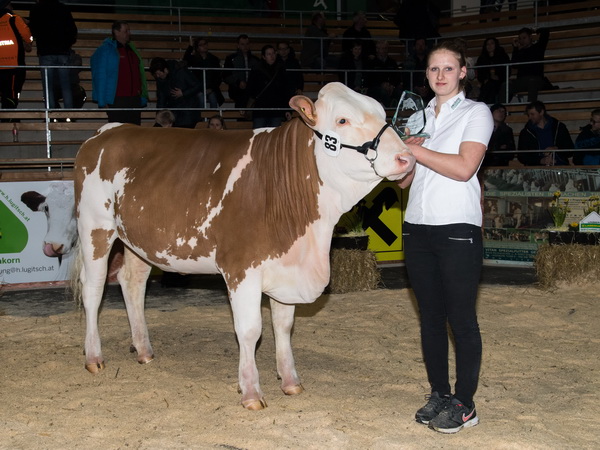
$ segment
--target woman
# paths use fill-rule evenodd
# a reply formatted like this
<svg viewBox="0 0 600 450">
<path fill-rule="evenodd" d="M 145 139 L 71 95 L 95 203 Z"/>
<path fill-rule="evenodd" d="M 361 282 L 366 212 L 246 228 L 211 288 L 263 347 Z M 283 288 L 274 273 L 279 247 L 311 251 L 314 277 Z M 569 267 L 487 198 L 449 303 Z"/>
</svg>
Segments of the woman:
<svg viewBox="0 0 600 450">
<path fill-rule="evenodd" d="M 481 339 L 475 309 L 476 299 L 483 257 L 482 234 L 482 213 L 480 205 L 480 187 L 476 174 L 485 153 L 493 128 L 491 113 L 485 104 L 466 99 L 464 93 L 467 71 L 464 45 L 457 41 L 445 41 L 435 47 L 429 55 L 426 76 L 428 82 L 435 95 L 426 108 L 427 123 L 424 131 L 430 135 L 428 139 L 412 137 L 406 140 L 417 161 L 415 169 L 398 184 L 403 188 L 411 185 L 403 232 L 407 272 L 419 306 L 423 352 L 431 391 L 426 405 L 417 411 L 416 420 L 440 432 L 453 433 L 478 423 L 473 397 L 477 387 L 481 357 Z M 456 381 L 454 396 L 449 383 L 447 322 L 450 324 L 456 345 Z"/>
<path fill-rule="evenodd" d="M 484 42 L 481 53 L 476 62 L 477 70 L 477 78 L 480 84 L 480 94 L 477 100 L 488 104 L 492 104 L 498 101 L 499 92 L 502 85 L 506 80 L 507 70 L 507 66 L 502 64 L 508 64 L 510 60 L 504 49 L 496 38 L 492 37 L 488 37 Z M 478 67 L 480 66 L 496 66 L 494 67 Z"/>
<path fill-rule="evenodd" d="M 220 61 L 218 57 L 208 51 L 208 39 L 201 37 L 193 39 L 190 36 L 190 43 L 184 55 L 183 59 L 189 68 L 200 69 L 221 69 Z M 220 90 L 222 79 L 220 70 L 193 70 L 193 73 L 199 81 L 203 89 L 199 94 L 201 107 L 205 106 L 204 97 L 204 75 L 206 72 L 206 99 L 211 108 L 217 108 L 224 103 L 224 98 Z"/>
<path fill-rule="evenodd" d="M 215 115 L 211 117 L 210 118 L 207 124 L 207 128 L 209 129 L 222 130 L 226 129 L 226 127 L 224 119 L 221 115 Z"/>
</svg>

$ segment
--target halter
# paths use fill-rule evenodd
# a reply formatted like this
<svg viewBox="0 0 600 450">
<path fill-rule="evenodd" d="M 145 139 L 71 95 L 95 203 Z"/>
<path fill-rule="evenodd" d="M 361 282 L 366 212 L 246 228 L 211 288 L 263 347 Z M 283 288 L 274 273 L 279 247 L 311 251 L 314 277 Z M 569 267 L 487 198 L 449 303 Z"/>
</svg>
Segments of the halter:
<svg viewBox="0 0 600 450">
<path fill-rule="evenodd" d="M 355 146 L 341 143 L 341 148 L 348 148 L 356 151 L 363 154 L 374 170 L 374 163 L 378 156 L 377 148 L 379 144 L 382 135 L 388 127 L 392 127 L 392 125 L 388 123 L 385 123 L 377 135 L 374 140 L 366 142 L 359 146 Z M 369 158 L 367 155 L 369 149 L 375 150 L 375 155 L 373 158 Z M 323 134 L 316 130 L 313 130 L 319 139 L 323 140 Z"/>
</svg>

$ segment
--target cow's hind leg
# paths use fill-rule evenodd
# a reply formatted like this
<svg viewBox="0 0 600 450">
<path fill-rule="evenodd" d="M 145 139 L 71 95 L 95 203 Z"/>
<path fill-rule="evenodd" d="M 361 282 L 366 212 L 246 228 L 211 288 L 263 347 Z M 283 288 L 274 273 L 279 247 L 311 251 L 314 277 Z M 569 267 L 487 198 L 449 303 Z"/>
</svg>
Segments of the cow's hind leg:
<svg viewBox="0 0 600 450">
<path fill-rule="evenodd" d="M 140 364 L 147 363 L 154 359 L 153 351 L 150 343 L 144 311 L 145 303 L 145 299 L 146 283 L 152 267 L 125 246 L 123 266 L 116 276 L 121 286 L 125 302 L 132 335 L 132 351 L 137 351 L 137 359 Z"/>
<path fill-rule="evenodd" d="M 297 374 L 291 344 L 291 334 L 294 322 L 294 318 L 295 306 L 281 303 L 271 298 L 270 300 L 272 320 L 275 338 L 277 367 L 278 376 L 281 378 L 281 388 L 286 395 L 293 395 L 301 393 L 304 390 Z"/>
<path fill-rule="evenodd" d="M 91 241 L 85 241 L 82 239 L 80 245 L 80 252 L 77 258 L 81 258 L 81 269 L 79 274 L 79 278 L 81 283 L 81 294 L 86 316 L 85 359 L 85 366 L 88 371 L 92 373 L 97 373 L 105 367 L 101 349 L 101 342 L 98 327 L 98 315 L 104 289 L 107 271 L 107 264 L 110 248 L 113 242 L 109 241 L 106 244 L 106 251 L 104 255 L 95 253 L 94 247 Z M 80 236 L 87 236 L 87 234 L 80 233 Z"/>
<path fill-rule="evenodd" d="M 230 292 L 230 297 L 235 329 L 240 349 L 239 372 L 239 385 L 242 395 L 242 405 L 246 408 L 252 410 L 264 409 L 267 405 L 260 387 L 258 370 L 256 366 L 255 356 L 256 346 L 262 332 L 261 301 L 261 293 L 259 285 L 250 287 L 251 282 L 247 280 L 235 290 Z"/>
</svg>

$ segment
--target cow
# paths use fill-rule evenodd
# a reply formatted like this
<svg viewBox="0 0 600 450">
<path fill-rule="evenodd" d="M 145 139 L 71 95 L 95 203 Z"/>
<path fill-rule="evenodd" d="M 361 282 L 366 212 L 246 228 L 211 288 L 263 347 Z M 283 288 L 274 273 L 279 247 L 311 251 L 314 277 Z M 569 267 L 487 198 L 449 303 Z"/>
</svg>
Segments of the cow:
<svg viewBox="0 0 600 450">
<path fill-rule="evenodd" d="M 46 215 L 47 221 L 47 232 L 44 238 L 43 247 L 43 252 L 46 256 L 59 258 L 59 265 L 62 261 L 63 256 L 69 255 L 77 241 L 77 228 L 74 207 L 75 206 L 74 197 L 73 183 L 69 181 L 67 182 L 55 182 L 51 183 L 47 193 L 42 195 L 36 191 L 30 191 L 24 192 L 21 196 L 21 201 L 34 212 L 42 212 Z"/>
<path fill-rule="evenodd" d="M 393 128 L 387 123 L 384 109 L 375 100 L 357 93 L 337 82 L 322 87 L 315 102 L 304 96 L 294 96 L 289 103 L 299 116 L 277 128 L 229 131 L 145 128 L 126 124 L 107 124 L 81 146 L 75 161 L 74 180 L 82 265 L 80 280 L 86 318 L 85 367 L 94 374 L 105 368 L 98 329 L 98 315 L 110 249 L 117 238 L 125 244 L 123 267 L 116 276 L 122 288 L 138 363 L 149 363 L 154 357 L 144 315 L 145 286 L 152 266 L 184 274 L 221 274 L 225 281 L 232 310 L 234 327 L 239 343 L 239 384 L 244 408 L 255 410 L 266 407 L 255 361 L 255 347 L 262 331 L 261 294 L 269 295 L 275 339 L 277 370 L 284 394 L 297 394 L 303 391 L 292 354 L 291 341 L 295 304 L 311 303 L 322 293 L 329 280 L 329 253 L 333 229 L 338 219 L 383 179 L 397 180 L 413 169 L 415 159 Z"/>
</svg>

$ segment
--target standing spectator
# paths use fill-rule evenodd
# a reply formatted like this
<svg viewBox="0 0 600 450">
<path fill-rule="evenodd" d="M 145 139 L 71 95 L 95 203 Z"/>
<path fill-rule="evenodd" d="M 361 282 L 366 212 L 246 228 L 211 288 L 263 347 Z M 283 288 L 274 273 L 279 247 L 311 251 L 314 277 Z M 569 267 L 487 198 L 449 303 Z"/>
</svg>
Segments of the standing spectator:
<svg viewBox="0 0 600 450">
<path fill-rule="evenodd" d="M 286 116 L 286 112 L 278 109 L 287 108 L 291 97 L 289 94 L 285 67 L 281 63 L 277 63 L 275 48 L 271 45 L 265 45 L 261 50 L 261 60 L 257 67 L 252 70 L 248 82 L 248 94 L 253 100 L 253 107 L 260 108 L 253 112 L 253 128 L 272 127 L 278 127 Z"/>
<path fill-rule="evenodd" d="M 123 21 L 115 21 L 111 26 L 112 37 L 106 38 L 93 54 L 91 58 L 91 67 L 93 90 L 92 97 L 98 104 L 99 108 L 109 108 L 107 114 L 109 122 L 115 122 L 141 124 L 141 108 L 147 106 L 148 96 L 145 69 L 141 58 L 135 46 L 130 40 L 130 27 L 128 23 Z M 125 109 L 120 111 L 111 109 Z"/>
<path fill-rule="evenodd" d="M 29 24 L 32 34 L 36 41 L 37 52 L 40 66 L 69 66 L 71 49 L 77 39 L 77 27 L 68 7 L 57 0 L 37 0 L 30 13 Z M 54 109 L 59 107 L 58 101 L 59 97 L 55 97 L 54 85 L 59 83 L 65 108 L 70 109 L 74 107 L 71 79 L 71 69 L 63 68 L 42 69 L 42 83 L 47 108 Z"/>
<path fill-rule="evenodd" d="M 480 84 L 480 94 L 477 100 L 489 104 L 497 103 L 500 89 L 502 85 L 507 80 L 507 72 L 508 66 L 502 64 L 508 64 L 510 60 L 504 49 L 500 44 L 497 38 L 493 37 L 487 37 L 484 42 L 481 53 L 476 62 L 477 70 L 477 78 Z M 491 67 L 478 67 L 480 66 L 493 66 Z"/>
<path fill-rule="evenodd" d="M 596 109 L 591 112 L 589 124 L 582 128 L 580 133 L 576 139 L 575 146 L 576 149 L 596 149 L 596 151 L 582 152 L 575 153 L 574 160 L 575 164 L 592 165 L 600 165 L 600 138 L 600 109 Z"/>
<path fill-rule="evenodd" d="M 338 68 L 345 72 L 339 72 L 338 74 L 340 81 L 357 92 L 362 92 L 366 87 L 365 72 L 362 71 L 366 69 L 367 62 L 366 59 L 363 55 L 362 41 L 356 39 L 349 51 L 344 52 L 340 60 Z"/>
<path fill-rule="evenodd" d="M 193 39 L 190 36 L 190 44 L 185 53 L 183 59 L 187 64 L 188 68 L 209 68 L 221 69 L 220 61 L 218 57 L 208 51 L 208 41 L 205 37 L 200 37 Z M 201 86 L 200 99 L 200 107 L 204 108 L 205 104 L 204 85 L 205 87 L 204 75 L 206 72 L 206 98 L 211 108 L 217 108 L 224 103 L 224 98 L 220 90 L 222 79 L 220 70 L 193 70 L 192 72 L 199 81 Z"/>
<path fill-rule="evenodd" d="M 259 65 L 260 60 L 250 52 L 250 40 L 247 35 L 243 34 L 237 38 L 237 51 L 226 57 L 224 64 L 225 72 L 224 80 L 228 84 L 229 90 L 229 97 L 234 100 L 235 108 L 246 108 L 248 105 L 249 97 L 247 89 L 247 84 L 250 71 Z M 246 111 L 241 111 L 240 113 L 243 117 Z M 228 69 L 246 69 L 244 70 L 226 70 Z"/>
<path fill-rule="evenodd" d="M 300 67 L 300 64 L 296 58 L 294 50 L 291 47 L 288 41 L 280 41 L 277 45 L 277 62 L 281 63 L 285 66 L 288 85 L 288 91 L 290 96 L 301 95 L 304 89 L 304 78 L 302 72 L 299 71 Z"/>
<path fill-rule="evenodd" d="M 362 41 L 363 53 L 364 57 L 369 58 L 373 58 L 375 55 L 375 46 L 370 32 L 366 26 L 367 22 L 366 13 L 359 11 L 354 14 L 353 23 L 349 28 L 345 30 L 343 34 L 342 49 L 344 53 L 350 52 L 356 40 Z"/>
<path fill-rule="evenodd" d="M 32 37 L 29 28 L 21 17 L 12 12 L 11 1 L 0 1 L 0 41 L 4 44 L 0 46 L 0 66 L 13 66 L 16 68 L 0 68 L 0 87 L 1 105 L 2 109 L 17 109 L 20 94 L 26 77 L 26 72 L 24 68 L 16 67 L 25 65 L 25 52 L 30 52 L 32 48 Z"/>
<path fill-rule="evenodd" d="M 503 104 L 494 104 L 490 109 L 494 122 L 494 130 L 490 139 L 485 157 L 482 166 L 508 166 L 508 163 L 514 158 L 514 154 L 508 153 L 494 153 L 500 151 L 512 151 L 516 150 L 513 129 L 506 124 L 507 111 Z"/>
<path fill-rule="evenodd" d="M 160 57 L 156 57 L 151 60 L 149 71 L 156 80 L 157 98 L 157 108 L 165 108 L 172 109 L 175 115 L 174 127 L 189 128 L 194 128 L 200 117 L 199 111 L 196 109 L 200 107 L 200 102 L 198 94 L 201 90 L 201 86 L 198 80 L 187 68 L 184 62 L 172 60 L 168 61 Z"/>
<path fill-rule="evenodd" d="M 392 107 L 394 102 L 399 100 L 402 90 L 402 84 L 400 75 L 398 71 L 398 64 L 393 58 L 389 56 L 389 45 L 387 40 L 380 40 L 376 42 L 376 55 L 374 59 L 366 61 L 368 70 L 376 70 L 380 72 L 367 72 L 367 94 L 378 101 L 385 107 Z"/>
<path fill-rule="evenodd" d="M 417 411 L 416 420 L 441 433 L 456 433 L 463 428 L 477 425 L 479 421 L 473 400 L 478 384 L 482 353 L 482 344 L 476 311 L 476 301 L 483 260 L 481 192 L 477 174 L 493 129 L 493 119 L 486 105 L 465 98 L 464 89 L 467 73 L 465 48 L 456 41 L 444 41 L 434 48 L 428 57 L 427 78 L 435 96 L 426 108 L 426 126 L 424 131 L 430 135 L 428 139 L 410 137 L 405 141 L 418 162 L 413 171 L 398 183 L 402 189 L 411 185 L 403 229 L 406 266 L 419 309 L 424 360 L 431 389 L 426 405 Z M 453 395 L 449 378 L 449 350 L 448 323 L 454 337 L 456 358 L 456 381 Z"/>
<path fill-rule="evenodd" d="M 543 165 L 548 166 L 569 164 L 569 158 L 572 157 L 572 152 L 555 152 L 555 150 L 560 150 L 573 149 L 574 147 L 570 134 L 565 124 L 553 117 L 547 114 L 545 104 L 540 101 L 535 101 L 526 105 L 526 113 L 529 119 L 519 136 L 518 145 L 518 150 L 539 150 L 539 152 L 520 153 L 518 156 L 519 161 L 528 166 L 536 166 Z"/>
<path fill-rule="evenodd" d="M 423 37 L 419 37 L 414 42 L 414 46 L 413 50 L 405 60 L 402 68 L 410 72 L 405 74 L 404 86 L 408 89 L 421 96 L 425 104 L 434 96 L 430 88 L 425 75 L 429 51 L 426 39 Z"/>
<path fill-rule="evenodd" d="M 172 127 L 175 120 L 175 115 L 169 109 L 164 109 L 157 112 L 155 118 L 155 122 L 153 127 Z"/>
<path fill-rule="evenodd" d="M 519 32 L 517 38 L 513 40 L 513 51 L 511 61 L 513 63 L 530 63 L 516 65 L 516 78 L 509 80 L 509 89 L 507 102 L 510 102 L 512 98 L 517 92 L 526 91 L 528 94 L 527 102 L 532 102 L 537 101 L 538 92 L 545 86 L 544 71 L 544 60 L 546 48 L 549 40 L 549 30 L 541 28 L 537 31 L 538 39 L 534 44 L 533 37 L 533 30 L 530 28 L 522 28 Z M 504 86 L 501 91 L 505 92 Z"/>
<path fill-rule="evenodd" d="M 311 23 L 306 30 L 305 37 L 302 41 L 301 64 L 302 68 L 321 69 L 328 67 L 333 67 L 336 65 L 329 59 L 329 50 L 332 40 L 336 36 L 332 33 L 328 33 L 325 24 L 325 16 L 323 12 L 314 12 L 311 18 Z"/>
</svg>

